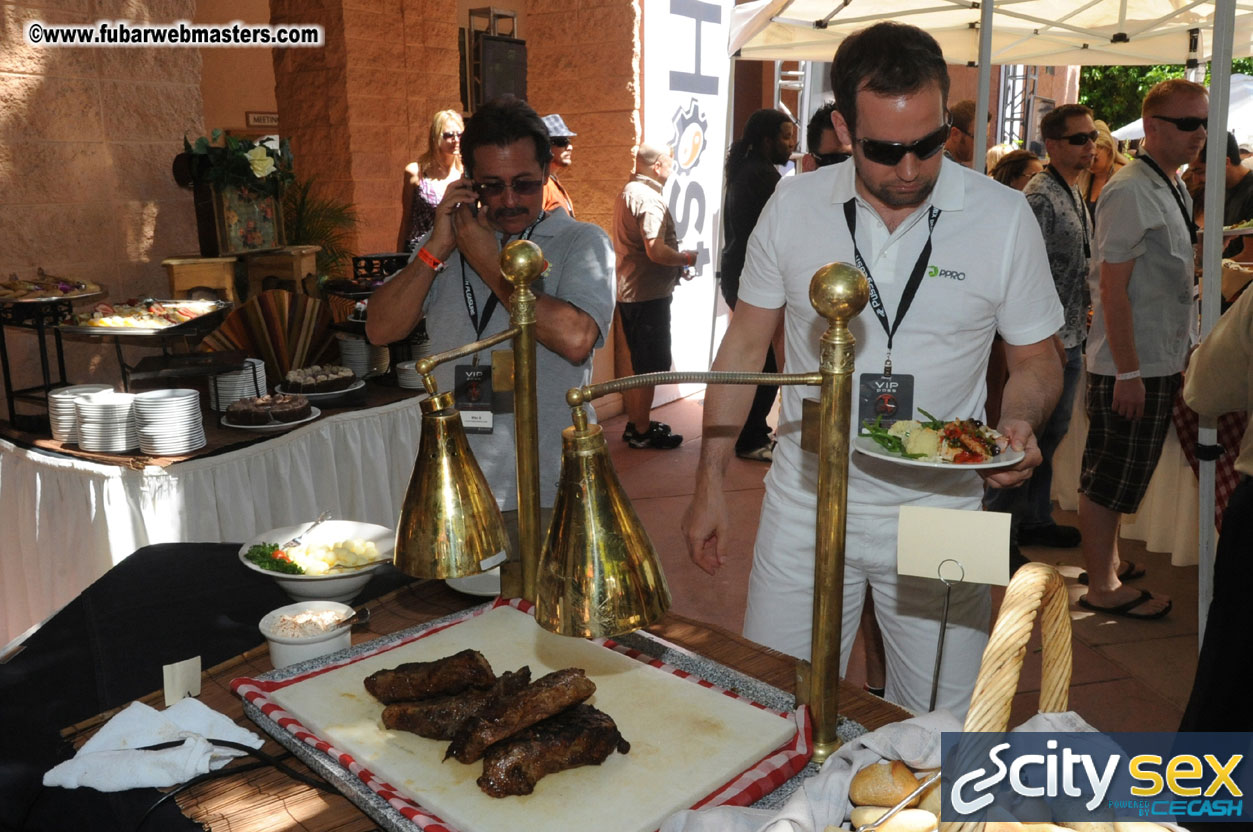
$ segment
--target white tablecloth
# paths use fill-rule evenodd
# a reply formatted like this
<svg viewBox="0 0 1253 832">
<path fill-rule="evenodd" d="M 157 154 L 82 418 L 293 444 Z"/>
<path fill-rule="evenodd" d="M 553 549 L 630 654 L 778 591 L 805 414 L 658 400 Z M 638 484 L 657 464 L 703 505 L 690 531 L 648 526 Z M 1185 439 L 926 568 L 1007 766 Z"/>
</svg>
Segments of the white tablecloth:
<svg viewBox="0 0 1253 832">
<path fill-rule="evenodd" d="M 140 470 L 89 462 L 19 447 L 0 439 L 0 647 L 52 614 L 114 565 L 144 545 L 172 542 L 240 542 L 269 529 L 309 521 L 326 508 L 337 518 L 395 526 L 416 455 L 420 428 L 419 397 L 371 409 L 331 415 L 264 442 L 231 452 L 162 467 L 150 466 Z"/>
<path fill-rule="evenodd" d="M 1120 534 L 1122 538 L 1143 541 L 1149 551 L 1170 553 L 1172 564 L 1178 566 L 1198 564 L 1198 482 L 1184 454 L 1173 424 L 1168 429 L 1162 455 L 1138 512 L 1123 518 Z M 1062 509 L 1077 511 L 1079 499 L 1078 489 L 1083 451 L 1088 425 L 1083 394 L 1087 380 L 1081 380 L 1069 431 L 1055 454 L 1052 495 Z"/>
</svg>

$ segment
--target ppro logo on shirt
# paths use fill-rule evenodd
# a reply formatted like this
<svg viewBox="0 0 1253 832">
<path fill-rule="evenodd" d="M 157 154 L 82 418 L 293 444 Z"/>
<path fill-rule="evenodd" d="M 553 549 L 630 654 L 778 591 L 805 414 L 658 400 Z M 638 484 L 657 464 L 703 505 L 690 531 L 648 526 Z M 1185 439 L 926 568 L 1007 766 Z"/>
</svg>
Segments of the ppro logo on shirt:
<svg viewBox="0 0 1253 832">
<path fill-rule="evenodd" d="M 942 277 L 963 282 L 966 278 L 966 272 L 942 268 L 935 265 L 928 266 L 927 277 Z"/>
</svg>

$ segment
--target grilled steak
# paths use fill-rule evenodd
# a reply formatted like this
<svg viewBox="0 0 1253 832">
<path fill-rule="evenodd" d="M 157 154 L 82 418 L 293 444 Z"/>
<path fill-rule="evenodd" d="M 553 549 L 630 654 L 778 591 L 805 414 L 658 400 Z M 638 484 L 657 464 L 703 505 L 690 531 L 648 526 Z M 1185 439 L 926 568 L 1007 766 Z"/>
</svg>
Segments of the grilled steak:
<svg viewBox="0 0 1253 832">
<path fill-rule="evenodd" d="M 465 721 L 479 714 L 494 701 L 502 697 L 516 694 L 530 682 L 530 668 L 525 666 L 514 672 L 504 672 L 490 689 L 469 689 L 458 694 L 417 701 L 408 701 L 391 704 L 385 707 L 382 714 L 383 724 L 390 729 L 408 731 L 427 738 L 441 740 L 451 740 Z"/>
<path fill-rule="evenodd" d="M 537 723 L 487 750 L 484 759 L 484 774 L 476 780 L 482 790 L 492 797 L 530 794 L 539 780 L 548 774 L 585 765 L 600 765 L 615 749 L 625 754 L 631 746 L 620 734 L 612 717 L 587 704 L 577 704 L 554 716 Z"/>
<path fill-rule="evenodd" d="M 448 657 L 428 662 L 406 663 L 392 669 L 382 670 L 368 676 L 363 682 L 367 691 L 385 704 L 408 700 L 416 700 L 458 693 L 469 688 L 489 689 L 495 682 L 495 676 L 486 658 L 476 651 L 468 649 Z"/>
<path fill-rule="evenodd" d="M 495 702 L 480 715 L 467 720 L 458 731 L 445 756 L 454 758 L 463 763 L 471 763 L 481 758 L 488 747 L 530 726 L 590 697 L 597 688 L 581 668 L 566 668 L 548 674 L 532 683 L 512 697 L 507 697 Z"/>
</svg>

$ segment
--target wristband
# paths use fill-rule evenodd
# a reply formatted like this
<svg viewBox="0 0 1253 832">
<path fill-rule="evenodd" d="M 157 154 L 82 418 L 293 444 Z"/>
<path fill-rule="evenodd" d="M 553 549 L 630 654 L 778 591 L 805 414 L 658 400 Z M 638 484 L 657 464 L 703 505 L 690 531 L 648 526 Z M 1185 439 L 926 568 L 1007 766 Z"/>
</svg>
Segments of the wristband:
<svg viewBox="0 0 1253 832">
<path fill-rule="evenodd" d="M 1133 380 L 1141 377 L 1141 373 L 1139 369 L 1133 371 L 1116 374 L 1116 381 L 1124 381 Z"/>
<path fill-rule="evenodd" d="M 443 270 L 446 264 L 434 256 L 424 246 L 418 250 L 418 256 L 421 261 L 427 265 L 437 274 Z"/>
<path fill-rule="evenodd" d="M 696 254 L 693 252 L 688 252 L 683 254 L 684 264 L 689 267 L 694 267 L 696 264 Z"/>
</svg>

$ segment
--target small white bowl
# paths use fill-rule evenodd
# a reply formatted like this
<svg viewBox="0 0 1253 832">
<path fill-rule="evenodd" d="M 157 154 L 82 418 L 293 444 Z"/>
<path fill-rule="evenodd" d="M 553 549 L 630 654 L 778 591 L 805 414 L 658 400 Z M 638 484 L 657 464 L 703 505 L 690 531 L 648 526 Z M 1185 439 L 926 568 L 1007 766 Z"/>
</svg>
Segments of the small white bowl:
<svg viewBox="0 0 1253 832">
<path fill-rule="evenodd" d="M 307 660 L 316 658 L 348 648 L 351 644 L 351 627 L 339 627 L 314 635 L 296 638 L 276 634 L 274 629 L 280 617 L 310 611 L 336 610 L 346 617 L 353 614 L 353 608 L 345 604 L 331 601 L 303 601 L 275 609 L 264 616 L 258 626 L 261 633 L 267 639 L 272 663 L 276 669 Z"/>
</svg>

